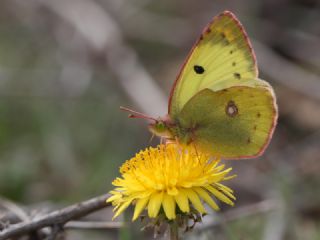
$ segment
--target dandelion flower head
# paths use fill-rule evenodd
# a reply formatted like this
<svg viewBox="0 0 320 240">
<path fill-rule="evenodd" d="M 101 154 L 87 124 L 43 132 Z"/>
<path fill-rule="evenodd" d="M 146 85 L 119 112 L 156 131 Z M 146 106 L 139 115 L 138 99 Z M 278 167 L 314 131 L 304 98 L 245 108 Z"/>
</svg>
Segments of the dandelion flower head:
<svg viewBox="0 0 320 240">
<path fill-rule="evenodd" d="M 215 210 L 220 210 L 215 200 L 219 200 L 229 205 L 233 206 L 235 198 L 232 189 L 220 183 L 235 176 L 228 176 L 232 168 L 227 168 L 221 163 L 219 159 L 213 159 L 204 154 L 198 153 L 193 146 L 184 148 L 174 143 L 164 145 L 162 144 L 157 147 L 150 147 L 137 153 L 136 156 L 125 162 L 120 169 L 121 177 L 115 179 L 112 184 L 117 187 L 110 192 L 111 196 L 107 201 L 113 203 L 115 213 L 114 218 L 118 216 L 128 207 L 133 203 L 134 207 L 133 221 L 137 219 L 141 213 L 145 210 L 150 218 L 155 218 L 162 214 L 169 220 L 175 219 L 178 214 L 187 214 L 194 211 L 200 214 L 206 213 L 204 202 Z"/>
</svg>

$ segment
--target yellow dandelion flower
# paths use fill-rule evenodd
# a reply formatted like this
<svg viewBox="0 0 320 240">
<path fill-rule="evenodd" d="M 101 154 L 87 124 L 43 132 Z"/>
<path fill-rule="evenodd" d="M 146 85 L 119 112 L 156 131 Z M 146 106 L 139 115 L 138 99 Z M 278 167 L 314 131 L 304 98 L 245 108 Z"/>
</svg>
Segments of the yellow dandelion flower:
<svg viewBox="0 0 320 240">
<path fill-rule="evenodd" d="M 194 147 L 182 148 L 175 144 L 169 144 L 167 145 L 160 145 L 156 148 L 150 147 L 136 154 L 136 156 L 126 162 L 121 166 L 120 171 L 123 177 L 115 179 L 112 184 L 117 187 L 110 192 L 111 196 L 107 201 L 113 203 L 115 212 L 114 219 L 118 216 L 131 204 L 135 205 L 133 219 L 136 220 L 145 208 L 149 217 L 154 218 L 158 217 L 160 213 L 164 213 L 165 217 L 170 220 L 175 219 L 177 214 L 189 214 L 191 210 L 201 214 L 207 213 L 202 202 L 207 203 L 213 210 L 220 210 L 214 198 L 232 206 L 235 199 L 233 194 L 233 190 L 220 183 L 235 176 L 227 176 L 232 169 L 230 168 L 225 169 L 224 165 L 219 163 L 220 159 L 212 159 L 207 155 L 202 154 L 195 151 Z"/>
</svg>

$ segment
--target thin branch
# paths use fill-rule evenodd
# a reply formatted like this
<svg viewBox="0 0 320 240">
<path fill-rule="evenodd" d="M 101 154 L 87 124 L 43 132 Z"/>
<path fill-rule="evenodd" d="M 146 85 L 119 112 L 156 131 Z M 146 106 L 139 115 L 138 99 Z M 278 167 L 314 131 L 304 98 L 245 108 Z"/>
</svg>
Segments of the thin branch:
<svg viewBox="0 0 320 240">
<path fill-rule="evenodd" d="M 0 197 L 0 205 L 1 205 L 8 210 L 13 213 L 22 221 L 27 221 L 31 219 L 29 217 L 23 209 L 13 202 L 9 200 L 2 197 Z"/>
<path fill-rule="evenodd" d="M 57 239 L 57 238 L 59 234 L 59 233 L 63 231 L 63 228 L 59 225 L 55 224 L 57 225 L 55 225 L 52 227 L 52 231 L 50 235 L 48 236 L 47 240 L 53 240 Z"/>
<path fill-rule="evenodd" d="M 45 227 L 54 226 L 58 225 L 62 226 L 66 223 L 71 220 L 77 219 L 79 218 L 106 207 L 111 205 L 108 203 L 106 203 L 106 200 L 109 196 L 109 194 L 103 194 L 105 195 L 98 196 L 83 202 L 77 203 L 60 210 L 55 211 L 28 222 L 23 222 L 9 226 L 8 228 L 0 232 L 0 240 L 2 240 L 19 236 L 41 229 Z"/>
<path fill-rule="evenodd" d="M 124 224 L 123 222 L 118 222 L 100 221 L 71 221 L 67 223 L 66 224 L 64 227 L 66 229 L 117 229 L 121 228 Z"/>
</svg>

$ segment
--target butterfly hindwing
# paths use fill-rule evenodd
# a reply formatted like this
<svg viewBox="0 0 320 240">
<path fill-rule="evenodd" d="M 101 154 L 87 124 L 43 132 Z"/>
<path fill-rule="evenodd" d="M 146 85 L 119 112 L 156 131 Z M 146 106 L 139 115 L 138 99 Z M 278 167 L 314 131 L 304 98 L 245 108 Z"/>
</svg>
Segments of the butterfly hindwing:
<svg viewBox="0 0 320 240">
<path fill-rule="evenodd" d="M 188 129 L 188 131 L 184 131 L 179 138 L 191 142 L 200 150 L 227 159 L 246 158 L 258 156 L 263 152 L 269 141 L 273 131 L 276 119 L 276 107 L 272 88 L 263 81 L 257 80 L 262 83 L 258 86 L 253 87 L 243 86 L 236 86 L 217 91 L 206 89 L 200 91 L 187 102 L 180 113 L 178 114 L 177 118 L 182 129 Z"/>
</svg>

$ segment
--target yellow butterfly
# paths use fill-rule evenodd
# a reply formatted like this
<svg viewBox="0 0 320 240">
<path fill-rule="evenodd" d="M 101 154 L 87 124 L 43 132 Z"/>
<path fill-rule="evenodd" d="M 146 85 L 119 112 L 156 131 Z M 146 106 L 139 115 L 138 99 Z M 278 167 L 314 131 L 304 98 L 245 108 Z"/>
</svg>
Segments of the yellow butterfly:
<svg viewBox="0 0 320 240">
<path fill-rule="evenodd" d="M 258 78 L 258 72 L 256 60 L 251 44 L 244 29 L 232 12 L 225 11 L 213 19 L 204 30 L 189 54 L 173 86 L 170 94 L 168 115 L 163 118 L 155 119 L 129 109 L 121 108 L 132 113 L 129 117 L 140 118 L 146 118 L 152 121 L 148 128 L 155 135 L 169 139 L 175 139 L 181 144 L 194 144 L 197 150 L 226 159 L 254 158 L 262 154 L 270 141 L 276 125 L 278 114 L 275 95 L 271 86 L 266 82 Z"/>
</svg>

